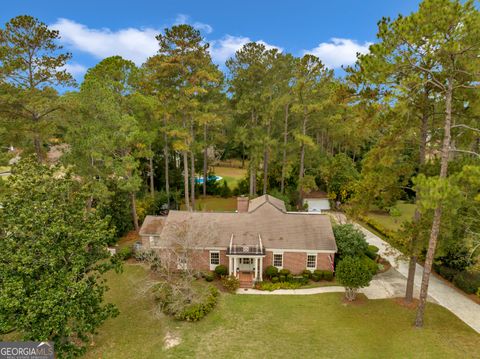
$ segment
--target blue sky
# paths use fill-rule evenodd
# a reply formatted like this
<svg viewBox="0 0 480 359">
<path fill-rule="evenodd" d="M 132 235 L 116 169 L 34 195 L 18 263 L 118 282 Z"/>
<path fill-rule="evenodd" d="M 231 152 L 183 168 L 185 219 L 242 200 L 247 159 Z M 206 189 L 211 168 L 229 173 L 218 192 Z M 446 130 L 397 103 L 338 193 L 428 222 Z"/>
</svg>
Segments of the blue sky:
<svg viewBox="0 0 480 359">
<path fill-rule="evenodd" d="M 337 69 L 342 65 L 350 65 L 355 59 L 355 53 L 367 51 L 368 45 L 376 39 L 377 22 L 383 16 L 396 17 L 399 13 L 408 14 L 417 8 L 419 0 L 323 0 L 263 1 L 259 0 L 215 1 L 185 0 L 181 1 L 111 0 L 4 0 L 0 14 L 1 26 L 12 17 L 23 14 L 31 15 L 59 30 L 64 47 L 74 55 L 68 69 L 80 81 L 84 72 L 105 57 L 118 54 L 139 64 L 156 51 L 156 41 L 153 37 L 165 28 L 177 23 L 188 23 L 198 28 L 210 43 L 213 60 L 220 65 L 247 41 L 262 41 L 269 46 L 274 46 L 299 56 L 307 52 L 317 55 L 330 67 Z"/>
</svg>

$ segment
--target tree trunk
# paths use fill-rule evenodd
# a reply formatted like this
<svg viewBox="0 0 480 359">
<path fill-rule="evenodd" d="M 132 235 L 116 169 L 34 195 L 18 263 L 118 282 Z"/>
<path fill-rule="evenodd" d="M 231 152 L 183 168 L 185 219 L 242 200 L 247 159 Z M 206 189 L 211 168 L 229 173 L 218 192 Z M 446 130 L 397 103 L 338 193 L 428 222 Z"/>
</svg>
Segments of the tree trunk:
<svg viewBox="0 0 480 359">
<path fill-rule="evenodd" d="M 190 148 L 191 160 L 190 186 L 191 193 L 191 207 L 194 212 L 195 210 L 195 154 L 193 149 L 194 135 L 194 128 L 193 119 L 191 119 L 190 122 L 191 141 L 192 141 Z"/>
<path fill-rule="evenodd" d="M 287 153 L 288 133 L 288 126 L 289 108 L 289 104 L 286 104 L 285 108 L 284 127 L 284 132 L 282 162 L 281 186 L 280 190 L 283 195 L 285 188 L 286 164 Z"/>
<path fill-rule="evenodd" d="M 43 158 L 42 148 L 41 143 L 40 136 L 36 133 L 35 132 L 34 139 L 34 147 L 36 156 L 38 161 L 41 162 L 42 162 Z"/>
<path fill-rule="evenodd" d="M 302 139 L 301 144 L 300 162 L 299 175 L 299 205 L 302 206 L 303 194 L 303 184 L 302 184 L 304 176 L 304 166 L 305 148 L 305 144 L 303 140 Z M 306 133 L 307 117 L 308 116 L 304 115 L 302 129 L 302 133 L 305 137 Z"/>
<path fill-rule="evenodd" d="M 187 210 L 190 211 L 190 209 L 191 211 L 189 197 L 190 199 L 189 192 L 189 180 L 188 161 L 188 157 L 187 150 L 184 150 L 183 153 L 184 174 L 184 191 L 185 205 Z"/>
<path fill-rule="evenodd" d="M 150 188 L 150 192 L 151 196 L 154 196 L 154 170 L 153 163 L 153 159 L 152 155 L 149 159 L 149 172 Z"/>
<path fill-rule="evenodd" d="M 208 158 L 207 131 L 207 124 L 205 124 L 204 127 L 204 148 L 203 169 L 203 196 L 206 196 L 207 192 L 207 186 L 208 166 Z"/>
<path fill-rule="evenodd" d="M 263 195 L 267 194 L 268 178 L 268 174 L 269 154 L 269 146 L 268 146 L 270 138 L 270 134 L 271 120 L 268 122 L 267 129 L 267 137 L 266 142 L 264 146 L 264 157 L 263 168 L 264 172 L 263 179 Z"/>
<path fill-rule="evenodd" d="M 405 299 L 408 302 L 412 302 L 413 298 L 414 287 L 417 257 L 418 227 L 421 217 L 420 211 L 416 208 L 413 221 L 415 227 L 410 246 L 410 257 L 407 281 Z M 428 103 L 429 91 L 425 88 L 425 105 L 424 105 L 421 123 L 421 128 L 419 148 L 419 166 L 421 171 L 426 159 L 426 145 L 428 133 L 428 120 L 429 116 Z M 415 202 L 420 201 L 420 195 L 416 194 Z"/>
<path fill-rule="evenodd" d="M 168 201 L 168 204 L 170 204 L 170 198 L 169 177 L 169 157 L 168 142 L 167 131 L 166 133 L 167 119 L 165 115 L 164 117 L 164 125 L 165 129 L 164 136 L 164 150 L 163 148 L 164 153 L 165 171 L 165 189 Z"/>
<path fill-rule="evenodd" d="M 132 192 L 130 193 L 131 201 L 131 211 L 133 223 L 135 231 L 137 231 L 139 230 L 139 226 L 137 213 L 136 208 L 136 196 L 134 192 Z"/>
<path fill-rule="evenodd" d="M 424 314 L 428 292 L 428 288 L 430 275 L 438 239 L 440 229 L 442 213 L 442 205 L 440 202 L 435 209 L 434 214 L 429 242 L 426 258 L 424 265 L 419 302 L 415 323 L 415 327 L 422 327 L 424 322 Z M 445 102 L 445 111 L 444 134 L 441 157 L 440 179 L 447 179 L 449 156 L 451 140 L 452 103 L 453 93 L 453 79 L 449 77 L 446 91 Z"/>
</svg>

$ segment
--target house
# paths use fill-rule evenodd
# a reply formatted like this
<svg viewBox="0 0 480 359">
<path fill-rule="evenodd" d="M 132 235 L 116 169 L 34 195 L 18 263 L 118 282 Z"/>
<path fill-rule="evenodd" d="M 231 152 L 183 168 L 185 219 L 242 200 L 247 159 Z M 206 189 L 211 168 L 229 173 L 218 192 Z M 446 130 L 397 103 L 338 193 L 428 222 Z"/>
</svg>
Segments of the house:
<svg viewBox="0 0 480 359">
<path fill-rule="evenodd" d="M 272 265 L 279 269 L 286 268 L 296 275 L 306 269 L 313 271 L 317 269 L 333 271 L 334 256 L 337 250 L 330 219 L 327 215 L 317 213 L 299 212 L 287 212 L 283 201 L 268 194 L 251 200 L 245 197 L 237 197 L 237 212 L 204 212 L 170 211 L 167 216 L 147 216 L 140 230 L 143 247 L 161 252 L 174 248 L 178 249 L 177 253 L 189 249 L 196 254 L 196 258 L 187 263 L 187 259 L 178 256 L 176 266 L 181 269 L 189 265 L 198 270 L 214 270 L 217 265 L 222 264 L 228 268 L 230 274 L 246 277 L 250 281 L 262 281 L 265 268 Z"/>
<path fill-rule="evenodd" d="M 324 211 L 330 210 L 330 201 L 328 197 L 327 193 L 320 191 L 311 191 L 313 192 L 306 193 L 302 196 L 303 200 L 303 205 L 307 207 L 308 212 L 318 212 L 320 213 Z"/>
</svg>

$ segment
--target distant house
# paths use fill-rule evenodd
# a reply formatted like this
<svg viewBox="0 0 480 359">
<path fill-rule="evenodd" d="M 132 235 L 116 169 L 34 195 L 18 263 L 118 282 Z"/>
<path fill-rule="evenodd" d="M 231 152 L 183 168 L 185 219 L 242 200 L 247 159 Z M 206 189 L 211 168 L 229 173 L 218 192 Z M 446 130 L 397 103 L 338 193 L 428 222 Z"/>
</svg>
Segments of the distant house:
<svg viewBox="0 0 480 359">
<path fill-rule="evenodd" d="M 199 258 L 190 264 L 199 270 L 214 270 L 217 265 L 222 264 L 226 266 L 230 274 L 240 276 L 250 284 L 254 281 L 262 281 L 265 268 L 272 265 L 280 269 L 285 268 L 296 274 L 306 269 L 313 271 L 314 269 L 333 270 L 334 256 L 337 250 L 330 219 L 327 215 L 304 212 L 287 212 L 283 201 L 269 195 L 265 195 L 251 200 L 241 196 L 237 200 L 237 212 L 202 212 L 170 211 L 168 216 L 147 216 L 140 230 L 143 247 L 160 251 L 179 246 L 179 228 L 183 227 L 195 240 L 192 245 Z M 181 269 L 187 264 L 178 256 L 177 268 Z"/>
<path fill-rule="evenodd" d="M 320 191 L 311 191 L 313 192 L 303 194 L 303 205 L 307 207 L 308 212 L 316 212 L 321 213 L 330 210 L 330 201 L 328 197 L 327 193 Z"/>
</svg>

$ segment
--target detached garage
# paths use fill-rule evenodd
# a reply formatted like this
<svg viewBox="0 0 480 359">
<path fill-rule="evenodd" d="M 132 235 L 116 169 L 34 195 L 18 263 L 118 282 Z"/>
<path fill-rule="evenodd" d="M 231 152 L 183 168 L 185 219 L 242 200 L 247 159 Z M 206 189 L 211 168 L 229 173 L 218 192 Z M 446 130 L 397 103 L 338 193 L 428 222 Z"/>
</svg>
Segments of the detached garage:
<svg viewBox="0 0 480 359">
<path fill-rule="evenodd" d="M 316 212 L 320 213 L 324 211 L 330 210 L 330 202 L 326 193 L 324 192 L 311 192 L 304 195 L 303 201 L 303 205 L 307 208 L 308 212 Z"/>
</svg>

